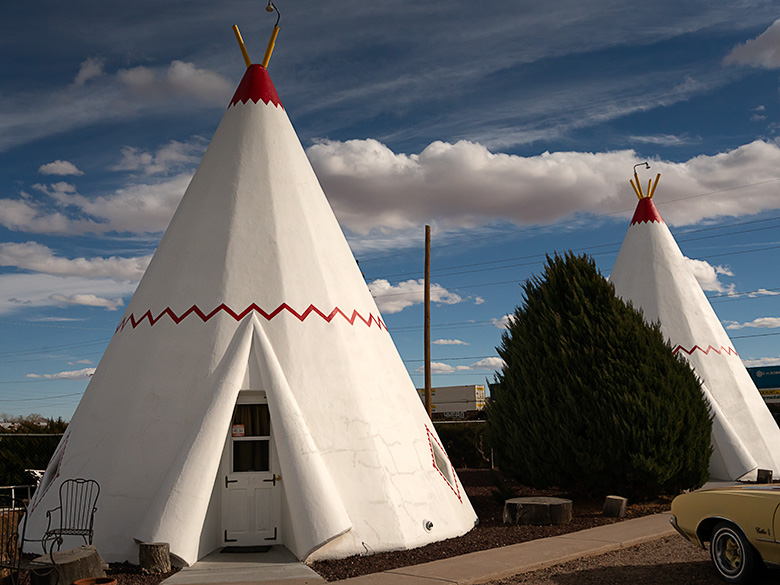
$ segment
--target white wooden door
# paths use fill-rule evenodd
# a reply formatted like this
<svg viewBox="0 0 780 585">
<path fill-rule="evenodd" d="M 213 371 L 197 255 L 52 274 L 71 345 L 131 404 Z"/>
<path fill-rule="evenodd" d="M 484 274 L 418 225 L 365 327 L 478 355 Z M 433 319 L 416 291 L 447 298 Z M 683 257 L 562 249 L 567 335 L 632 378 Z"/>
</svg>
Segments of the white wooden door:
<svg viewBox="0 0 780 585">
<path fill-rule="evenodd" d="M 240 396 L 235 408 L 222 463 L 223 486 L 222 507 L 223 546 L 253 546 L 281 543 L 280 525 L 281 479 L 274 468 L 275 462 L 271 424 L 267 402 L 256 393 Z"/>
</svg>

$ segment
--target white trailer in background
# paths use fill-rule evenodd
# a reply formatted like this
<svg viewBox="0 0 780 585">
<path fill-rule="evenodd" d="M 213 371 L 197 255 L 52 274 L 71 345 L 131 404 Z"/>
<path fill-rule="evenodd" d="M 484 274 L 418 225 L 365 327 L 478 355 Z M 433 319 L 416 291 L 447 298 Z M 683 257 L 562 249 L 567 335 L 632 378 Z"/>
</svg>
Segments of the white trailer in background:
<svg viewBox="0 0 780 585">
<path fill-rule="evenodd" d="M 432 413 L 448 417 L 465 418 L 470 414 L 483 410 L 485 406 L 485 385 L 461 385 L 459 386 L 452 386 L 432 388 Z M 417 389 L 424 404 L 425 396 L 425 389 Z"/>
</svg>

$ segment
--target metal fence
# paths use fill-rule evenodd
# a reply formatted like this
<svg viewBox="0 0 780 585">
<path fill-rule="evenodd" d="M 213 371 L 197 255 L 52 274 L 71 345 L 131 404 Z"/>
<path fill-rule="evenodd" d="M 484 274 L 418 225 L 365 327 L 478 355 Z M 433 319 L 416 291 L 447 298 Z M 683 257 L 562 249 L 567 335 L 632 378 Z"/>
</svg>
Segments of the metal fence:
<svg viewBox="0 0 780 585">
<path fill-rule="evenodd" d="M 17 485 L 15 486 L 0 486 L 0 501 L 9 501 L 8 498 L 12 501 L 18 499 L 27 500 L 27 501 L 31 500 L 33 494 L 37 486 L 35 485 Z"/>
</svg>

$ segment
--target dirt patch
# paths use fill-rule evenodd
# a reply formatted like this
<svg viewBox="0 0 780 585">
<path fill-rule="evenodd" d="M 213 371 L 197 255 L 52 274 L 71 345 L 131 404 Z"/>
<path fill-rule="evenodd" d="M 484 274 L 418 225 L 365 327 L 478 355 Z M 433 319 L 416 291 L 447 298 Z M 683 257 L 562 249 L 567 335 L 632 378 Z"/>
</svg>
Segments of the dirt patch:
<svg viewBox="0 0 780 585">
<path fill-rule="evenodd" d="M 140 566 L 126 562 L 122 563 L 111 563 L 108 570 L 106 572 L 107 576 L 111 577 L 117 580 L 117 585 L 157 585 L 162 581 L 179 571 L 181 569 L 175 568 L 169 572 L 157 574 L 152 574 L 144 573 Z"/>
</svg>

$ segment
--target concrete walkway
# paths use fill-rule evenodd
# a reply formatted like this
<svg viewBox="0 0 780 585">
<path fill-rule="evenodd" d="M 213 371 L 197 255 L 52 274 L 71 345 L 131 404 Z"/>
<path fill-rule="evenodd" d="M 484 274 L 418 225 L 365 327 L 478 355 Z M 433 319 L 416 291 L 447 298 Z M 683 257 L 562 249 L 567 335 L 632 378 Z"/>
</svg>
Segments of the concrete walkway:
<svg viewBox="0 0 780 585">
<path fill-rule="evenodd" d="M 191 566 L 184 568 L 161 583 L 168 585 L 268 585 L 274 584 L 293 585 L 308 585 L 326 583 L 323 579 L 308 566 L 298 561 L 294 555 L 282 546 L 273 546 L 270 551 L 263 553 L 222 554 L 218 551 L 213 552 Z"/>
<path fill-rule="evenodd" d="M 339 581 L 342 585 L 441 585 L 446 583 L 464 585 L 486 582 L 588 556 L 596 555 L 674 534 L 669 512 L 606 525 L 577 532 L 464 555 Z M 163 581 L 163 585 L 298 585 L 324 583 L 322 579 L 307 566 L 297 562 L 291 553 L 282 547 L 273 547 L 271 552 L 255 555 L 245 555 L 213 553 L 192 566 Z"/>
<path fill-rule="evenodd" d="M 583 557 L 596 555 L 666 536 L 675 532 L 669 523 L 670 513 L 664 513 L 602 526 L 564 535 L 531 541 L 514 545 L 472 553 L 461 556 L 341 581 L 345 585 L 441 585 L 446 582 L 462 585 L 481 583 L 543 568 Z"/>
</svg>

